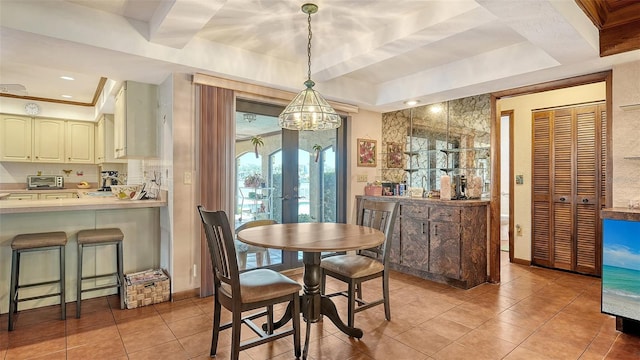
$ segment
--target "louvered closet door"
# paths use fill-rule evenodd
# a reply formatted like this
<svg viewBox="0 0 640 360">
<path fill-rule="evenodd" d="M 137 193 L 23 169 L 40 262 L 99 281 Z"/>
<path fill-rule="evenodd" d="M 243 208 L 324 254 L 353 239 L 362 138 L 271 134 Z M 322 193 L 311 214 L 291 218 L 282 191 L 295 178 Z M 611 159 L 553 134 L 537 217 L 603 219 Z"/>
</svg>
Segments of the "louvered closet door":
<svg viewBox="0 0 640 360">
<path fill-rule="evenodd" d="M 532 200 L 532 259 L 533 263 L 544 266 L 552 267 L 551 258 L 551 219 L 550 212 L 551 186 L 550 182 L 551 176 L 550 160 L 551 156 L 550 146 L 551 132 L 551 112 L 537 112 L 533 114 L 533 133 L 532 156 L 533 169 Z"/>
<path fill-rule="evenodd" d="M 533 112 L 533 233 L 532 246 L 533 250 L 532 263 L 546 266 L 589 274 L 599 275 L 601 262 L 600 245 L 601 229 L 599 211 L 606 203 L 604 197 L 606 193 L 606 113 L 604 104 L 537 112 Z"/>
<path fill-rule="evenodd" d="M 553 183 L 553 218 L 552 227 L 553 231 L 552 266 L 559 269 L 572 270 L 573 259 L 574 205 L 574 197 L 573 192 L 574 184 L 573 133 L 572 109 L 555 110 L 552 123 L 553 143 L 552 147 L 553 171 L 552 175 Z"/>
<path fill-rule="evenodd" d="M 576 141 L 577 145 L 576 158 L 577 167 L 576 172 L 577 183 L 576 190 L 576 271 L 583 273 L 594 274 L 600 274 L 600 238 L 601 230 L 599 214 L 602 199 L 601 195 L 606 193 L 603 189 L 603 176 L 607 174 L 602 167 L 602 159 L 606 152 L 603 145 L 602 136 L 602 106 L 590 106 L 576 109 Z"/>
</svg>

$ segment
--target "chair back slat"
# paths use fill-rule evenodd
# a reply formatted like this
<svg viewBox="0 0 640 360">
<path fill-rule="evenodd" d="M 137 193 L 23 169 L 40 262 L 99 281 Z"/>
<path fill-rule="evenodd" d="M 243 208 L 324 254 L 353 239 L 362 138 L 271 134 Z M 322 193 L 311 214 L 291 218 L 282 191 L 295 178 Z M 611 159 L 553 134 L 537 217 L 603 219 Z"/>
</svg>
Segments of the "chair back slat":
<svg viewBox="0 0 640 360">
<path fill-rule="evenodd" d="M 385 263 L 388 256 L 391 240 L 396 219 L 397 210 L 399 206 L 398 202 L 380 201 L 362 199 L 359 204 L 356 223 L 359 225 L 374 228 L 383 232 L 385 236 L 385 241 L 380 245 L 376 247 L 359 251 L 358 254 L 376 258 Z"/>
<path fill-rule="evenodd" d="M 234 239 L 230 227 L 228 217 L 224 211 L 207 211 L 199 204 L 198 209 L 202 221 L 214 271 L 214 282 L 218 288 L 221 282 L 227 284 L 231 287 L 232 293 L 239 293 L 239 271 L 237 261 L 237 257 L 234 244 Z"/>
</svg>

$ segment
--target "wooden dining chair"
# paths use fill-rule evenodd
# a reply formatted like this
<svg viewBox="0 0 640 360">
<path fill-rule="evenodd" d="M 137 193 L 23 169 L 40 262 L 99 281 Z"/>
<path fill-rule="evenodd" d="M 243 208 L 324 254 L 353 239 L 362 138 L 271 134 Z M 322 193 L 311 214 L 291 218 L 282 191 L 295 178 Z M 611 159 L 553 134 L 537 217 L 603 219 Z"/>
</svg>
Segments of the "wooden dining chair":
<svg viewBox="0 0 640 360">
<path fill-rule="evenodd" d="M 246 269 L 247 257 L 250 254 L 255 254 L 256 262 L 256 267 L 262 267 L 265 261 L 267 265 L 271 265 L 271 260 L 268 248 L 266 248 L 247 244 L 235 239 L 235 246 L 238 257 L 240 269 L 242 270 Z M 239 226 L 234 230 L 236 234 L 243 229 L 260 226 L 276 224 L 277 222 L 272 219 L 264 219 L 258 220 L 250 221 Z"/>
<path fill-rule="evenodd" d="M 277 272 L 267 269 L 257 269 L 239 273 L 234 241 L 227 216 L 224 211 L 207 211 L 200 204 L 197 208 L 202 221 L 211 258 L 214 275 L 214 304 L 213 331 L 211 347 L 211 358 L 216 355 L 220 330 L 232 328 L 231 341 L 231 360 L 238 360 L 240 351 L 291 335 L 293 336 L 295 358 L 301 357 L 300 332 L 300 315 L 299 292 L 301 288 L 300 284 Z M 273 332 L 273 304 L 289 302 L 288 310 L 292 312 L 293 328 Z M 260 337 L 240 343 L 241 328 L 243 323 Z M 232 312 L 232 322 L 220 325 L 221 313 L 221 305 Z M 267 315 L 266 331 L 252 321 Z M 242 317 L 242 312 L 253 310 L 265 307 L 265 310 Z"/>
<path fill-rule="evenodd" d="M 359 204 L 357 215 L 357 224 L 377 229 L 383 232 L 385 236 L 384 242 L 377 247 L 364 250 L 359 250 L 354 254 L 338 255 L 325 258 L 321 262 L 322 273 L 321 292 L 325 294 L 326 277 L 329 276 L 346 283 L 348 287 L 346 292 L 342 291 L 325 295 L 330 297 L 340 295 L 348 297 L 348 326 L 354 327 L 354 314 L 374 306 L 384 304 L 385 312 L 385 318 L 390 322 L 389 285 L 389 270 L 387 264 L 389 252 L 397 210 L 399 206 L 397 202 L 383 201 L 377 201 L 362 199 Z M 377 278 L 382 278 L 382 298 L 374 301 L 364 301 L 362 294 L 362 283 Z"/>
</svg>

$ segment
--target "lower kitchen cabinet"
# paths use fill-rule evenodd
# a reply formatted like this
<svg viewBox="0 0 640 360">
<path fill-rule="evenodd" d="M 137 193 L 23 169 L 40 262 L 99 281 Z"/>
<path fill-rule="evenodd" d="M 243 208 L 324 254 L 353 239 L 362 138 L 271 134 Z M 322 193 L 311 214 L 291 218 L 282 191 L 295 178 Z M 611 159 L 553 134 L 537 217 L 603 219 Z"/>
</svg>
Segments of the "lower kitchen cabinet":
<svg viewBox="0 0 640 360">
<path fill-rule="evenodd" d="M 487 270 L 488 214 L 489 202 L 477 200 L 457 200 L 453 201 L 398 197 L 357 196 L 357 199 L 365 199 L 388 201 L 398 201 L 400 205 L 390 251 L 390 266 L 398 271 L 465 289 L 473 287 L 485 282 L 487 278 Z"/>
</svg>

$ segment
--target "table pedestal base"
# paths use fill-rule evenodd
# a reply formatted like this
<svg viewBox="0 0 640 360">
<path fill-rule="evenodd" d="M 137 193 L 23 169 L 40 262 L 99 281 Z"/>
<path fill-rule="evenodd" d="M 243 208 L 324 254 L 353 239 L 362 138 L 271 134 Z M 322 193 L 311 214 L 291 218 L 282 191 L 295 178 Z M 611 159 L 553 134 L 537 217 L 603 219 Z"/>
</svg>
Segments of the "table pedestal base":
<svg viewBox="0 0 640 360">
<path fill-rule="evenodd" d="M 300 308 L 304 319 L 307 323 L 306 328 L 306 336 L 303 351 L 303 359 L 307 358 L 310 333 L 310 324 L 321 321 L 323 315 L 330 319 L 343 333 L 355 338 L 362 338 L 363 332 L 361 329 L 347 326 L 340 318 L 335 305 L 332 300 L 328 297 L 321 295 L 320 286 L 322 271 L 320 267 L 320 253 L 316 252 L 303 252 L 304 271 L 303 282 L 304 293 L 300 298 L 301 304 Z M 283 317 L 273 325 L 275 330 L 283 326 L 290 320 L 292 311 L 290 303 L 289 306 Z M 262 327 L 266 332 L 266 323 Z"/>
</svg>

